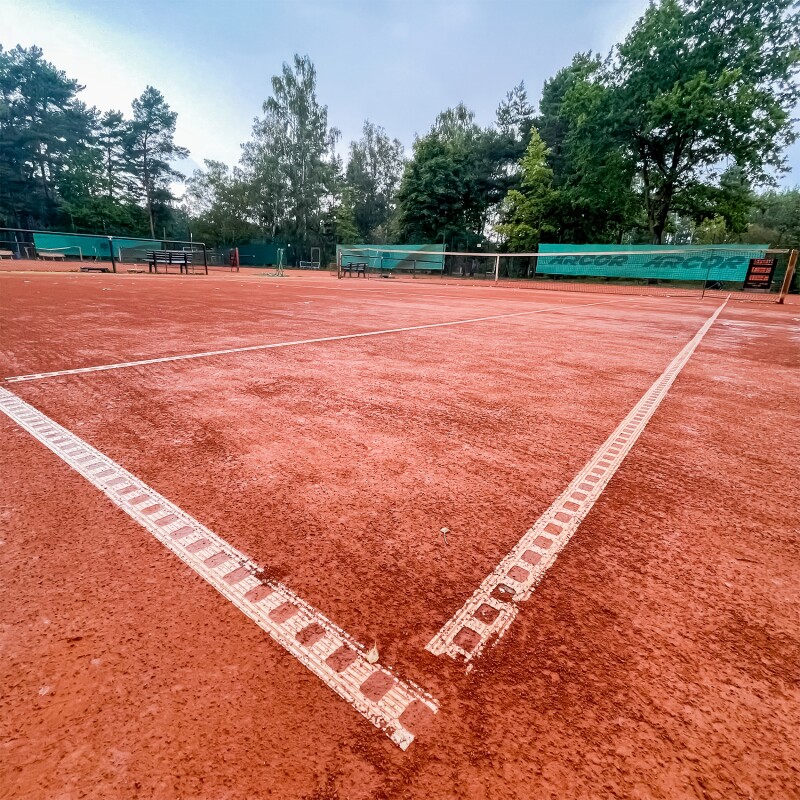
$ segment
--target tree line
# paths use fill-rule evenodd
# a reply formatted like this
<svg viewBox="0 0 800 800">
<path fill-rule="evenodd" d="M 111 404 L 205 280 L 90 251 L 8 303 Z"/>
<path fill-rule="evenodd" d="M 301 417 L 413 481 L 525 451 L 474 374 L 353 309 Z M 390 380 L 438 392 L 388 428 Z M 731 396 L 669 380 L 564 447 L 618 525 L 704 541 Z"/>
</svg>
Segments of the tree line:
<svg viewBox="0 0 800 800">
<path fill-rule="evenodd" d="M 162 94 L 150 85 L 132 103 L 130 117 L 115 109 L 104 113 L 81 102 L 78 96 L 83 87 L 44 59 L 40 47 L 0 49 L 0 224 L 12 227 L 58 229 L 111 233 L 154 233 L 171 221 L 171 182 L 182 177 L 170 164 L 189 153 L 173 141 L 177 114 L 171 111 Z"/>
<path fill-rule="evenodd" d="M 545 82 L 537 109 L 530 101 L 523 81 L 506 94 L 491 125 L 481 126 L 463 103 L 442 111 L 427 132 L 416 137 L 410 154 L 380 126 L 366 120 L 360 138 L 340 149 L 341 133 L 328 122 L 328 108 L 317 98 L 316 71 L 308 56 L 295 56 L 271 82 L 271 91 L 235 166 L 209 160 L 186 181 L 181 199 L 172 194 L 181 176 L 173 165 L 189 152 L 175 142 L 176 115 L 158 90 L 149 86 L 132 102 L 130 115 L 87 107 L 79 98 L 82 87 L 46 60 L 38 47 L 0 50 L 0 225 L 195 239 L 214 245 L 261 239 L 291 243 L 300 256 L 314 245 L 330 250 L 337 243 L 442 242 L 450 249 L 535 250 L 539 243 L 710 243 L 752 240 L 779 246 L 800 244 L 800 189 L 776 191 L 774 178 L 785 169 L 784 149 L 796 139 L 791 113 L 800 98 L 796 77 L 800 63 L 800 14 L 792 0 L 656 0 L 606 58 L 583 52 Z"/>
</svg>

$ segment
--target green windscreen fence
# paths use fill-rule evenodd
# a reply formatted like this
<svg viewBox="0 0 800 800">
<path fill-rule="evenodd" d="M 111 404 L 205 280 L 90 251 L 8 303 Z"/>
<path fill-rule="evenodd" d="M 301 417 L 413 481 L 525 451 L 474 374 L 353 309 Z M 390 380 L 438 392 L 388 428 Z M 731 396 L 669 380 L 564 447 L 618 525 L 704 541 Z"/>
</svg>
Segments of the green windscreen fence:
<svg viewBox="0 0 800 800">
<path fill-rule="evenodd" d="M 95 259 L 110 259 L 110 248 L 108 236 L 96 236 L 72 235 L 68 233 L 33 233 L 33 240 L 37 251 L 61 253 L 70 258 L 77 257 Z M 126 251 L 133 251 L 162 250 L 163 246 L 161 241 L 137 238 L 123 238 L 113 237 L 113 245 L 115 258 L 125 260 Z"/>
<path fill-rule="evenodd" d="M 734 245 L 657 247 L 652 245 L 575 245 L 541 244 L 538 251 L 543 257 L 536 259 L 536 276 L 570 276 L 685 281 L 744 282 L 750 258 L 764 258 L 769 245 Z"/>
<path fill-rule="evenodd" d="M 343 267 L 355 263 L 367 263 L 370 269 L 381 272 L 399 270 L 417 272 L 442 272 L 445 265 L 444 244 L 409 244 L 403 245 L 391 244 L 383 245 L 356 244 L 354 245 L 337 245 L 337 260 L 340 255 Z"/>
<path fill-rule="evenodd" d="M 281 245 L 274 243 L 257 242 L 238 246 L 241 267 L 275 265 L 278 263 L 278 251 Z M 286 255 L 284 255 L 284 263 L 286 260 Z"/>
</svg>

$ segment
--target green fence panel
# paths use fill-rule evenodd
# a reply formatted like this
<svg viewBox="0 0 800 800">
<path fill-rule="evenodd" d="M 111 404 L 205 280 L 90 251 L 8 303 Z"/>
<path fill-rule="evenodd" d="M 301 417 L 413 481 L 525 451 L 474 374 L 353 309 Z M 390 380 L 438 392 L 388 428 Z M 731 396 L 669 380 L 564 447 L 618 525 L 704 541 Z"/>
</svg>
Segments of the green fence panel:
<svg viewBox="0 0 800 800">
<path fill-rule="evenodd" d="M 109 242 L 108 237 L 102 236 L 89 236 L 73 235 L 66 233 L 34 233 L 33 238 L 35 247 L 39 250 L 48 250 L 62 252 L 70 256 L 76 256 L 80 255 L 84 258 L 95 258 L 110 259 Z M 145 250 L 159 250 L 163 249 L 161 241 L 137 238 L 123 238 L 113 237 L 113 244 L 115 257 L 119 257 L 120 250 L 132 249 Z"/>
<path fill-rule="evenodd" d="M 543 244 L 538 248 L 541 254 L 570 253 L 563 256 L 554 255 L 537 259 L 536 275 L 565 275 L 628 278 L 702 281 L 706 280 L 740 282 L 744 280 L 750 258 L 764 258 L 769 245 L 666 246 L 662 248 L 654 245 L 575 245 Z"/>
<path fill-rule="evenodd" d="M 337 258 L 341 253 L 341 264 L 346 265 L 352 263 L 367 262 L 372 270 L 391 271 L 397 269 L 405 270 L 436 271 L 441 272 L 444 267 L 444 244 L 408 244 L 404 245 L 392 244 L 383 245 L 356 244 L 347 246 L 337 245 Z M 395 251 L 408 251 L 408 255 Z"/>
<path fill-rule="evenodd" d="M 238 246 L 241 266 L 260 266 L 273 265 L 277 264 L 279 244 L 273 243 L 251 243 Z M 286 263 L 286 255 L 284 259 Z"/>
</svg>

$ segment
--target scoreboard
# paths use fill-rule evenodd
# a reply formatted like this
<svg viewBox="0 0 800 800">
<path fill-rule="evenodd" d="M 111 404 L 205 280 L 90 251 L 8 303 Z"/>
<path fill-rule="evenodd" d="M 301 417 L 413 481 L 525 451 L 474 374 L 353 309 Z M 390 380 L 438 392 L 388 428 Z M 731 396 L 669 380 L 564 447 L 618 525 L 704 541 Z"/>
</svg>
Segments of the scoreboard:
<svg viewBox="0 0 800 800">
<path fill-rule="evenodd" d="M 777 263 L 777 258 L 754 258 L 749 260 L 747 271 L 743 286 L 744 289 L 769 289 L 772 282 Z"/>
</svg>

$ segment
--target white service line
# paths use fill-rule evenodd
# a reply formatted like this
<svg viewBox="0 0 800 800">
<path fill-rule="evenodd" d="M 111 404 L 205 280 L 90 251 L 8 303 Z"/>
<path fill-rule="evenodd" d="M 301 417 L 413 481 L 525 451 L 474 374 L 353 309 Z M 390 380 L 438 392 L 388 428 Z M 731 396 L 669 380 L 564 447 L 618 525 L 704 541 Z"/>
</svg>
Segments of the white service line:
<svg viewBox="0 0 800 800">
<path fill-rule="evenodd" d="M 518 603 L 529 599 L 536 587 L 575 533 L 641 434 L 678 375 L 726 304 L 727 299 L 711 316 L 674 359 L 564 491 L 534 524 L 466 602 L 428 643 L 425 649 L 436 655 L 445 655 L 468 662 L 480 655 L 493 635 L 498 641 L 519 612 Z"/>
<path fill-rule="evenodd" d="M 414 738 L 413 721 L 426 713 L 437 713 L 439 703 L 412 682 L 398 679 L 389 669 L 367 659 L 365 648 L 317 610 L 279 582 L 265 578 L 255 562 L 109 458 L 6 389 L 0 388 L 0 410 L 13 420 L 85 478 L 259 626 L 272 638 L 402 749 L 406 750 Z"/>
<path fill-rule="evenodd" d="M 392 334 L 420 330 L 490 321 L 499 319 L 593 306 L 629 302 L 643 298 L 637 297 L 620 300 L 606 301 L 549 307 L 541 309 L 474 318 L 380 330 L 338 335 L 309 339 L 288 341 L 188 354 L 170 356 L 119 363 L 8 377 L 3 380 L 8 383 L 31 381 L 61 376 L 136 367 L 169 362 L 203 358 L 286 347 Z"/>
</svg>

